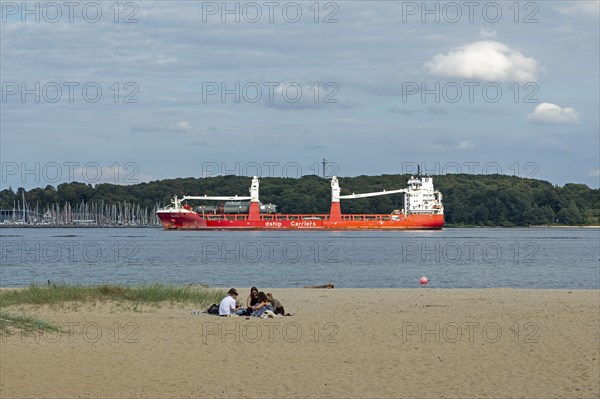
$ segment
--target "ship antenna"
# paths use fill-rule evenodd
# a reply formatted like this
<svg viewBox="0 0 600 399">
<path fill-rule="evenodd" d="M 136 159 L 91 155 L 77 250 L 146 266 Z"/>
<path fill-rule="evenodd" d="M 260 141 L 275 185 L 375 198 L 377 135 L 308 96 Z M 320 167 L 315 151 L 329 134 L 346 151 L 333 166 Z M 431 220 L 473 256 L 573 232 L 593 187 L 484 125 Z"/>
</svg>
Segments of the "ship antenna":
<svg viewBox="0 0 600 399">
<path fill-rule="evenodd" d="M 418 168 L 417 172 L 417 176 L 420 176 L 421 175 L 420 168 L 420 164 L 418 164 L 417 167 Z"/>
</svg>

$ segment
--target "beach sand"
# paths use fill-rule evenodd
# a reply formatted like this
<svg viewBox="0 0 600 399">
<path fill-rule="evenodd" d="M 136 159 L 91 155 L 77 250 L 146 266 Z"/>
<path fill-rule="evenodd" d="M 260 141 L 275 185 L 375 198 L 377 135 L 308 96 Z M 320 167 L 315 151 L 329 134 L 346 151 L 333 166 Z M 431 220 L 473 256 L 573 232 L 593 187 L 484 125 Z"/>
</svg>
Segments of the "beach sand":
<svg viewBox="0 0 600 399">
<path fill-rule="evenodd" d="M 62 335 L 44 334 L 3 336 L 0 348 L 0 394 L 1 398 L 134 397 L 172 398 L 187 397 L 298 397 L 373 398 L 377 397 L 446 398 L 600 398 L 600 292 L 596 290 L 423 289 L 270 289 L 294 316 L 271 319 L 222 318 L 208 315 L 192 315 L 193 305 L 119 306 L 109 303 L 71 304 L 60 307 L 23 307 L 17 308 L 57 323 L 65 331 Z M 249 290 L 238 288 L 244 301 Z"/>
</svg>

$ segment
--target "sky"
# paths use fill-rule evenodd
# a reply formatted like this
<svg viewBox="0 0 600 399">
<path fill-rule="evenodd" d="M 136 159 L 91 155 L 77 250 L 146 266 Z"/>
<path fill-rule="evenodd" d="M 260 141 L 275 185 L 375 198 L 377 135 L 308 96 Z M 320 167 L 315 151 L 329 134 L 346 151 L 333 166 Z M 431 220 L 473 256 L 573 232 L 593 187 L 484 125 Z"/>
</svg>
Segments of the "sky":
<svg viewBox="0 0 600 399">
<path fill-rule="evenodd" d="M 298 177 L 322 172 L 321 160 L 328 160 L 325 175 L 347 176 L 412 173 L 418 164 L 428 174 L 466 173 L 479 174 L 499 173 L 546 180 L 554 184 L 582 183 L 594 188 L 600 187 L 599 76 L 599 1 L 459 1 L 455 2 L 369 1 L 227 1 L 133 1 L 17 2 L 1 0 L 0 5 L 0 147 L 2 188 L 30 188 L 69 182 L 130 184 L 167 178 L 212 176 L 230 174 L 269 177 Z"/>
</svg>

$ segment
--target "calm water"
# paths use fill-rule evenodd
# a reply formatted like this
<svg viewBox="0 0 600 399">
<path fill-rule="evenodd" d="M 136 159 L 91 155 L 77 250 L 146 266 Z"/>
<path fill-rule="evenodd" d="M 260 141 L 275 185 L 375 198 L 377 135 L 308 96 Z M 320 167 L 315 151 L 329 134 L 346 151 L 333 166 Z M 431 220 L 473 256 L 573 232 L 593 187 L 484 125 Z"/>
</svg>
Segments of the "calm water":
<svg viewBox="0 0 600 399">
<path fill-rule="evenodd" d="M 337 287 L 417 287 L 421 275 L 430 278 L 430 287 L 457 288 L 509 287 L 530 288 L 600 288 L 600 229 L 492 228 L 447 229 L 440 231 L 377 232 L 317 232 L 299 231 L 277 232 L 187 232 L 129 228 L 101 229 L 34 229 L 0 228 L 0 286 L 22 286 L 33 282 L 44 284 L 48 281 L 89 284 L 105 282 L 127 284 L 158 282 L 178 284 L 203 283 L 212 286 L 236 286 L 301 287 L 307 285 L 333 283 Z"/>
</svg>

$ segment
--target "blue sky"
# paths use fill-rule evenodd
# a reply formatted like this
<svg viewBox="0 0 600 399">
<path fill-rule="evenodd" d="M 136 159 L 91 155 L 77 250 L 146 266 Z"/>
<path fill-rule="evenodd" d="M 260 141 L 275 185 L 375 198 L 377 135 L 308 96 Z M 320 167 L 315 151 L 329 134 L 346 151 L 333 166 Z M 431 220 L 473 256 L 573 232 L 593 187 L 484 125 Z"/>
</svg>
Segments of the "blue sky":
<svg viewBox="0 0 600 399">
<path fill-rule="evenodd" d="M 480 2 L 380 2 L 376 1 L 296 2 L 203 2 L 197 1 L 78 2 L 71 10 L 61 2 L 1 2 L 0 29 L 1 131 L 2 185 L 33 187 L 69 181 L 129 183 L 167 178 L 237 173 L 295 177 L 315 172 L 316 163 L 325 157 L 332 162 L 327 172 L 344 176 L 407 173 L 418 163 L 431 173 L 504 173 L 547 180 L 558 185 L 576 181 L 596 188 L 600 185 L 599 80 L 599 1 Z"/>
</svg>

